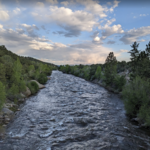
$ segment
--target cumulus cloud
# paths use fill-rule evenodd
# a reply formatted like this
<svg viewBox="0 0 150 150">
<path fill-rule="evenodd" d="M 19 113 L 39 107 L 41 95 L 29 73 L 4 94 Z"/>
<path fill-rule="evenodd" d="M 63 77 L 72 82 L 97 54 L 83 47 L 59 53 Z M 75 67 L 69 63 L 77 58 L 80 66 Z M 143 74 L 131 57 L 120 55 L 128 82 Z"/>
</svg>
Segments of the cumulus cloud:
<svg viewBox="0 0 150 150">
<path fill-rule="evenodd" d="M 34 38 L 27 35 L 23 33 L 20 33 L 19 30 L 8 29 L 4 29 L 2 25 L 0 27 L 0 36 L 1 44 L 2 42 L 7 48 L 20 55 L 35 57 L 35 58 L 45 60 L 52 63 L 57 64 L 85 64 L 102 63 L 104 62 L 108 54 L 113 49 L 104 47 L 101 45 L 92 43 L 92 41 L 85 42 L 78 44 L 70 45 L 66 45 L 62 43 L 56 43 L 44 38 Z"/>
<path fill-rule="evenodd" d="M 20 8 L 17 8 L 13 10 L 13 13 L 16 15 L 20 14 L 21 11 Z"/>
<path fill-rule="evenodd" d="M 34 37 L 38 37 L 37 32 L 36 34 L 35 30 L 39 30 L 39 29 L 36 25 L 32 24 L 34 25 L 21 24 L 20 26 L 26 29 L 27 32 L 29 36 Z"/>
<path fill-rule="evenodd" d="M 124 34 L 122 38 L 120 38 L 120 42 L 121 41 L 125 44 L 130 44 L 136 41 L 140 41 L 140 37 L 141 38 L 145 36 L 150 35 L 150 26 L 145 26 L 147 27 L 141 27 L 136 29 L 132 29 L 124 33 Z"/>
<path fill-rule="evenodd" d="M 114 8 L 118 7 L 118 5 L 120 2 L 121 1 L 114 0 L 113 5 L 110 9 L 110 12 L 113 12 L 114 10 Z M 111 6 L 111 3 L 107 3 L 110 4 Z"/>
<path fill-rule="evenodd" d="M 95 31 L 91 37 L 92 37 L 94 43 L 99 43 L 100 44 L 101 43 L 102 44 L 101 40 L 99 36 L 99 31 Z"/>
<path fill-rule="evenodd" d="M 45 15 L 45 12 L 38 14 L 38 12 L 33 12 L 32 15 L 38 20 L 46 22 L 54 22 L 59 26 L 65 30 L 61 33 L 57 32 L 56 33 L 65 35 L 67 37 L 76 36 L 80 35 L 81 31 L 92 31 L 94 26 L 94 25 L 98 25 L 98 24 L 95 19 L 95 18 L 92 14 L 85 11 L 80 10 L 74 11 L 71 10 L 71 9 L 63 7 L 51 6 L 49 8 L 49 13 L 48 11 Z"/>
<path fill-rule="evenodd" d="M 68 6 L 69 2 L 68 1 L 64 1 L 60 3 L 63 4 L 61 5 Z"/>
<path fill-rule="evenodd" d="M 113 27 L 108 27 L 104 29 L 106 30 L 102 32 L 102 39 L 104 39 L 109 36 L 117 33 L 124 33 L 124 31 L 121 26 L 120 24 L 116 25 L 111 26 Z"/>
<path fill-rule="evenodd" d="M 16 31 L 20 34 L 26 33 L 25 32 L 23 29 L 19 28 L 17 28 Z"/>
<path fill-rule="evenodd" d="M 95 15 L 97 15 L 102 18 L 107 17 L 106 13 L 108 10 L 108 8 L 101 5 L 96 1 L 90 0 L 85 0 L 87 1 L 83 0 L 76 0 L 77 2 L 85 6 L 85 9 Z"/>
<path fill-rule="evenodd" d="M 57 0 L 47 0 L 45 1 L 51 4 L 57 4 L 58 3 Z"/>
<path fill-rule="evenodd" d="M 44 8 L 44 3 L 40 2 L 37 2 L 36 5 L 36 7 L 40 8 Z"/>
<path fill-rule="evenodd" d="M 121 25 L 119 24 L 111 26 L 110 25 L 117 20 L 114 18 L 110 20 L 107 20 L 105 24 L 103 25 L 105 26 L 100 25 L 99 28 L 100 29 L 102 30 L 102 35 L 101 39 L 103 40 L 107 38 L 109 36 L 114 34 L 119 33 L 119 34 L 124 33 L 124 30 L 123 30 Z"/>
<path fill-rule="evenodd" d="M 0 29 L 3 29 L 3 25 L 0 24 Z"/>
<path fill-rule="evenodd" d="M 0 10 L 0 19 L 1 21 L 5 21 L 9 19 L 9 16 L 8 11 Z"/>
</svg>

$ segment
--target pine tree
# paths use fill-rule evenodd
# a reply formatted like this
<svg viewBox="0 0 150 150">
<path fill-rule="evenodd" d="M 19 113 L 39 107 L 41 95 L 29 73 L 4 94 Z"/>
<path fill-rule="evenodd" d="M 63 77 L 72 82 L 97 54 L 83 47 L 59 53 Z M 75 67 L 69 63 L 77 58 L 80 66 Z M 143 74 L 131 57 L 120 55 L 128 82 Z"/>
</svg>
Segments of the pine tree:
<svg viewBox="0 0 150 150">
<path fill-rule="evenodd" d="M 117 61 L 116 57 L 115 57 L 113 52 L 110 52 L 107 58 L 106 57 L 105 66 L 104 75 L 105 77 L 105 81 L 107 85 L 111 85 L 112 84 L 117 73 Z"/>
<path fill-rule="evenodd" d="M 150 57 L 150 42 L 146 45 L 146 49 L 145 50 L 148 55 L 149 59 Z"/>
<path fill-rule="evenodd" d="M 139 51 L 138 48 L 139 44 L 136 43 L 138 42 L 134 42 L 133 46 L 132 44 L 131 47 L 134 48 L 127 53 L 130 53 L 131 58 L 130 58 L 132 63 L 133 71 L 135 70 L 137 62 L 137 59 L 139 55 Z"/>
<path fill-rule="evenodd" d="M 115 57 L 113 52 L 110 52 L 108 56 L 105 61 L 105 65 L 106 64 L 112 63 L 110 64 L 115 63 L 117 62 L 116 57 Z"/>
</svg>

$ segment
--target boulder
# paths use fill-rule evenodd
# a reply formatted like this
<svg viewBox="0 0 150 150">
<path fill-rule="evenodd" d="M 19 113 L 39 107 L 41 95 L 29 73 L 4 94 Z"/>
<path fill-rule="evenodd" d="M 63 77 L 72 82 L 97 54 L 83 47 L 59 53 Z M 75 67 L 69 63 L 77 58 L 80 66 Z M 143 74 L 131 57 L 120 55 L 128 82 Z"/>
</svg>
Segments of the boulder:
<svg viewBox="0 0 150 150">
<path fill-rule="evenodd" d="M 31 93 L 30 89 L 26 86 L 26 91 L 21 94 L 25 95 L 27 97 L 31 95 Z"/>
<path fill-rule="evenodd" d="M 1 110 L 4 115 L 8 115 L 9 116 L 13 115 L 13 111 L 12 111 L 7 108 L 4 108 Z"/>
<path fill-rule="evenodd" d="M 0 124 L 2 124 L 3 120 L 3 114 L 0 114 Z"/>
<path fill-rule="evenodd" d="M 39 89 L 45 88 L 45 86 L 41 84 L 37 81 L 35 80 L 30 80 L 30 82 L 33 81 L 37 83 L 39 87 Z"/>
<path fill-rule="evenodd" d="M 49 77 L 48 77 L 47 76 L 48 80 L 52 79 Z"/>
<path fill-rule="evenodd" d="M 27 97 L 22 93 L 20 93 L 20 96 L 23 98 Z"/>
</svg>

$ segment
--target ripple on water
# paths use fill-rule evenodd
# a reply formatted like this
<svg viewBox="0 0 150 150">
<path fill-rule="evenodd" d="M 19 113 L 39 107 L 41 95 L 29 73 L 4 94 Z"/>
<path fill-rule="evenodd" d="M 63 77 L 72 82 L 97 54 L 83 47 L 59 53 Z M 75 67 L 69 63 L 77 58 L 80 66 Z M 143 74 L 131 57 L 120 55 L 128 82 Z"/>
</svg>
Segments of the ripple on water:
<svg viewBox="0 0 150 150">
<path fill-rule="evenodd" d="M 88 82 L 83 79 L 69 75 L 64 74 L 58 71 L 53 71 L 51 78 L 46 84 L 46 88 L 39 91 L 36 95 L 29 98 L 26 102 L 17 116 L 14 120 L 9 126 L 7 130 L 7 136 L 5 140 L 0 142 L 0 150 L 22 150 L 93 150 L 98 150 L 102 149 L 107 150 L 146 150 L 150 149 L 150 138 L 143 130 L 136 128 L 126 119 L 125 114 L 124 107 L 122 101 L 115 95 L 107 91 L 103 88 L 99 86 L 92 83 Z"/>
</svg>

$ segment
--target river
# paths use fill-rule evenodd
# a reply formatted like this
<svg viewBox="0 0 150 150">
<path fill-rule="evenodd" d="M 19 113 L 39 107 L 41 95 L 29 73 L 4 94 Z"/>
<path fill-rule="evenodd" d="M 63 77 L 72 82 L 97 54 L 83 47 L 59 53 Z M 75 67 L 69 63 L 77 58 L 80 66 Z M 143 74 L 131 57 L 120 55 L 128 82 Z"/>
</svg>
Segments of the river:
<svg viewBox="0 0 150 150">
<path fill-rule="evenodd" d="M 41 90 L 34 96 L 29 97 L 19 111 L 12 122 L 8 126 L 6 131 L 7 135 L 3 141 L 0 141 L 0 150 L 146 150 L 150 149 L 150 136 L 147 135 L 146 132 L 138 128 L 138 126 L 131 124 L 126 117 L 123 103 L 121 99 L 116 95 L 97 85 L 84 80 L 80 78 L 57 71 L 53 71 L 51 78 L 46 84 L 46 88 Z"/>
</svg>

